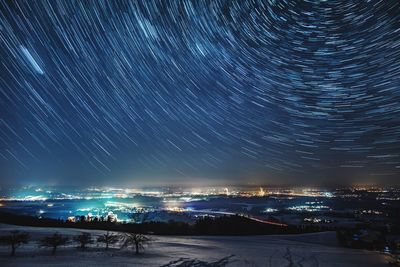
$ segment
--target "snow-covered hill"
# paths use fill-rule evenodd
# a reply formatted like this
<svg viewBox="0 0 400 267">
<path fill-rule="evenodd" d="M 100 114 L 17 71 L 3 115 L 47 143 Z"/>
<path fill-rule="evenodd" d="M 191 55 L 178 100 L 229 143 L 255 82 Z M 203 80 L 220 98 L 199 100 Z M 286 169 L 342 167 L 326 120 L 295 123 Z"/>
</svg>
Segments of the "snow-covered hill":
<svg viewBox="0 0 400 267">
<path fill-rule="evenodd" d="M 13 258 L 8 256 L 9 252 L 9 247 L 0 247 L 0 265 L 17 267 L 22 266 L 57 266 L 61 267 L 68 266 L 78 267 L 95 266 L 191 266 L 274 266 L 297 266 L 330 267 L 387 266 L 385 255 L 374 252 L 341 248 L 336 245 L 335 233 L 331 232 L 298 235 L 262 236 L 210 236 L 206 237 L 190 236 L 181 237 L 163 236 L 153 236 L 154 240 L 141 255 L 135 255 L 133 251 L 126 249 L 120 250 L 117 246 L 109 251 L 105 251 L 101 244 L 93 244 L 86 252 L 75 249 L 76 244 L 71 244 L 58 250 L 56 256 L 51 256 L 49 250 L 38 247 L 36 241 L 45 236 L 50 235 L 57 231 L 62 234 L 71 236 L 79 234 L 81 230 L 76 229 L 26 227 L 0 224 L 0 235 L 4 235 L 15 229 L 30 232 L 32 241 L 28 244 L 21 247 L 17 250 L 17 256 Z M 103 231 L 82 230 L 95 236 L 103 233 Z"/>
</svg>

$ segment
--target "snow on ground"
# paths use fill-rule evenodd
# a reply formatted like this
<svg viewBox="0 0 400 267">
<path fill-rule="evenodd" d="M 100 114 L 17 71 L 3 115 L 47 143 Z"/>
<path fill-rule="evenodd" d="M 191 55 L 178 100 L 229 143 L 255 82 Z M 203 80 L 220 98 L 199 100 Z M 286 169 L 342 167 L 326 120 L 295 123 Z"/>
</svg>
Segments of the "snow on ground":
<svg viewBox="0 0 400 267">
<path fill-rule="evenodd" d="M 387 266 L 385 255 L 375 252 L 343 248 L 336 245 L 335 233 L 331 232 L 296 235 L 244 236 L 153 236 L 154 241 L 148 246 L 143 254 L 136 256 L 132 250 L 125 249 L 121 250 L 116 247 L 106 252 L 101 244 L 94 244 L 86 251 L 76 250 L 76 244 L 72 244 L 59 248 L 55 256 L 51 256 L 49 249 L 39 248 L 36 241 L 41 238 L 52 234 L 57 231 L 62 234 L 70 236 L 77 235 L 83 231 L 90 232 L 94 237 L 106 232 L 95 230 L 84 230 L 65 228 L 51 228 L 29 227 L 0 224 L 0 235 L 8 234 L 12 230 L 22 230 L 30 233 L 32 241 L 18 249 L 16 257 L 9 257 L 9 247 L 0 247 L 0 266 L 55 266 L 62 267 L 71 266 L 75 267 L 98 266 L 162 266 L 166 267 L 175 266 L 215 266 L 261 266 L 265 267 L 293 266 L 314 267 Z M 294 265 L 289 265 L 291 260 Z"/>
</svg>

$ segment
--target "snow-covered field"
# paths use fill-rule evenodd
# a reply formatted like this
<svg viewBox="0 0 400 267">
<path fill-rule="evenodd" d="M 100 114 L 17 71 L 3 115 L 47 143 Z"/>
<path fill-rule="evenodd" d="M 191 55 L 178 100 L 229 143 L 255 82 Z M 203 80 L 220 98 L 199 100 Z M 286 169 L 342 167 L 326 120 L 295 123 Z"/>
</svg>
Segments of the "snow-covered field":
<svg viewBox="0 0 400 267">
<path fill-rule="evenodd" d="M 182 266 L 261 266 L 265 267 L 274 266 L 305 266 L 322 267 L 335 266 L 339 267 L 356 266 L 387 266 L 385 255 L 375 252 L 342 248 L 336 245 L 335 233 L 329 232 L 312 234 L 277 236 L 254 236 L 242 237 L 232 236 L 185 237 L 153 236 L 154 240 L 141 255 L 135 255 L 134 251 L 126 249 L 121 250 L 116 247 L 106 252 L 101 245 L 94 244 L 86 251 L 76 250 L 76 244 L 60 247 L 55 256 L 50 256 L 50 251 L 43 248 L 39 248 L 36 241 L 41 238 L 52 234 L 57 231 L 62 234 L 70 236 L 81 233 L 80 229 L 48 228 L 26 227 L 0 224 L 0 235 L 4 235 L 13 230 L 22 230 L 30 233 L 32 241 L 18 249 L 16 257 L 9 257 L 9 247 L 0 247 L 0 266 L 83 266 Z M 96 236 L 105 232 L 102 231 L 82 230 Z M 294 265 L 289 265 L 291 260 Z"/>
</svg>

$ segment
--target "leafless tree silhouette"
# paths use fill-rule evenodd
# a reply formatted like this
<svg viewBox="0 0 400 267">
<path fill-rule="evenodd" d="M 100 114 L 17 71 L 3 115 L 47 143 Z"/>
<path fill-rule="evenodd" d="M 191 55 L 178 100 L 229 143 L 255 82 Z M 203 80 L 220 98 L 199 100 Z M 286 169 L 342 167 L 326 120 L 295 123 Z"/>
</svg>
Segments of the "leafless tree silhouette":
<svg viewBox="0 0 400 267">
<path fill-rule="evenodd" d="M 74 241 L 79 243 L 79 247 L 77 247 L 83 250 L 86 249 L 87 245 L 93 243 L 93 240 L 91 234 L 87 232 L 82 232 L 80 235 L 72 237 Z"/>
<path fill-rule="evenodd" d="M 150 242 L 151 240 L 150 238 L 142 234 L 134 233 L 126 233 L 124 236 L 124 240 L 122 245 L 121 248 L 129 247 L 133 247 L 135 249 L 135 253 L 138 254 L 139 254 L 141 250 L 144 250 L 144 246 L 145 244 Z"/>
<path fill-rule="evenodd" d="M 10 235 L 2 236 L 0 238 L 0 244 L 4 245 L 11 246 L 11 256 L 15 256 L 16 249 L 21 245 L 23 244 L 27 244 L 29 242 L 29 238 L 30 238 L 29 234 L 25 232 L 21 232 L 17 230 L 15 230 L 10 232 Z"/>
<path fill-rule="evenodd" d="M 52 255 L 55 255 L 57 247 L 68 244 L 69 238 L 64 236 L 63 236 L 57 232 L 52 235 L 53 236 L 43 238 L 39 241 L 39 245 L 42 247 L 48 247 L 52 248 Z"/>
<path fill-rule="evenodd" d="M 121 239 L 121 235 L 114 234 L 107 231 L 106 234 L 104 234 L 98 237 L 97 242 L 104 243 L 106 247 L 104 248 L 108 251 L 109 245 L 112 245 L 116 243 Z"/>
</svg>

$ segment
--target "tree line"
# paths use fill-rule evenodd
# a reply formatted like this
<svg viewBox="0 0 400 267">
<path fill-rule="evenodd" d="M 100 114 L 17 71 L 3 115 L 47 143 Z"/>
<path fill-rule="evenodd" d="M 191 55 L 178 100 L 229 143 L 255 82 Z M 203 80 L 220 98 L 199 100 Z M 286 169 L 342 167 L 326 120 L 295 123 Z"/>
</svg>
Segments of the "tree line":
<svg viewBox="0 0 400 267">
<path fill-rule="evenodd" d="M 114 222 L 106 221 L 83 221 L 71 222 L 63 220 L 48 219 L 44 218 L 0 212 L 0 223 L 26 226 L 47 227 L 72 228 L 99 230 L 107 230 L 119 232 L 165 235 L 249 235 L 282 234 L 293 234 L 333 230 L 327 227 L 314 225 L 290 225 L 286 227 L 271 225 L 255 221 L 240 215 L 229 215 L 217 217 L 203 217 L 198 219 L 193 223 L 189 223 L 178 221 L 148 221 L 145 214 L 134 215 L 141 218 L 132 218 L 133 223 Z"/>
<path fill-rule="evenodd" d="M 88 232 L 81 232 L 81 234 L 72 237 L 72 238 L 57 232 L 51 235 L 38 240 L 38 246 L 51 249 L 51 255 L 55 255 L 58 248 L 71 243 L 77 244 L 77 249 L 86 250 L 88 246 L 96 242 L 103 244 L 106 251 L 113 245 L 120 244 L 120 248 L 131 248 L 137 254 L 144 250 L 144 246 L 153 240 L 149 237 L 140 233 L 115 233 L 108 231 L 105 233 L 96 238 Z M 31 237 L 29 233 L 22 231 L 15 230 L 6 235 L 0 236 L 0 245 L 9 246 L 10 248 L 10 255 L 15 257 L 17 248 L 24 244 L 28 244 L 31 240 Z"/>
</svg>

